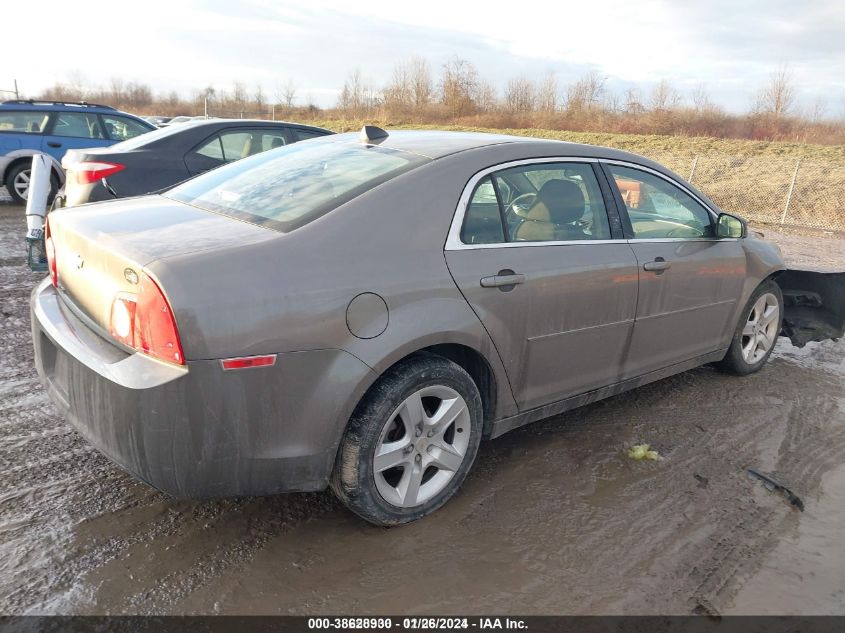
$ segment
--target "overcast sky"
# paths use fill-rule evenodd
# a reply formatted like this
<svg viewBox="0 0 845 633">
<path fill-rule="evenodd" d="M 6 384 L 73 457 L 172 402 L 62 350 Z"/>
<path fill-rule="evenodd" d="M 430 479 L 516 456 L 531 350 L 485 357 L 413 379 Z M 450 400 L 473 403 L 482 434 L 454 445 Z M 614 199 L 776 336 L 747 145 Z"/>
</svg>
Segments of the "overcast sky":
<svg viewBox="0 0 845 633">
<path fill-rule="evenodd" d="M 253 89 L 259 82 L 268 98 L 289 78 L 298 86 L 300 103 L 309 99 L 321 106 L 332 105 L 348 73 L 356 67 L 377 86 L 386 82 L 396 62 L 418 55 L 428 59 L 434 72 L 453 54 L 469 60 L 500 91 L 511 77 L 521 74 L 535 79 L 554 71 L 561 86 L 593 69 L 606 76 L 608 88 L 622 93 L 634 83 L 645 91 L 665 77 L 684 95 L 703 82 L 714 101 L 735 112 L 747 109 L 758 89 L 781 64 L 789 64 L 802 104 L 809 109 L 820 98 L 827 103 L 827 115 L 845 115 L 845 2 L 841 0 L 583 0 L 486 2 L 373 0 L 311 0 L 304 2 L 236 0 L 112 2 L 88 4 L 64 0 L 45 0 L 35 3 L 4 1 L 0 42 L 0 89 L 10 89 L 15 78 L 23 92 L 32 96 L 53 83 L 80 77 L 86 84 L 106 84 L 112 76 L 149 83 L 156 92 L 178 91 L 184 96 L 207 85 L 228 89 L 235 79 Z"/>
</svg>

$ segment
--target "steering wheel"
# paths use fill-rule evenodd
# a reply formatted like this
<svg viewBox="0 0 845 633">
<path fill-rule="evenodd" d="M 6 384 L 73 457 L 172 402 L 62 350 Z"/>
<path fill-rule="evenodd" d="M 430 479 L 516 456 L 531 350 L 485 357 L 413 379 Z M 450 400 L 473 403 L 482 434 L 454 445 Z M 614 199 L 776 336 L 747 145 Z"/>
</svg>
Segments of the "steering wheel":
<svg viewBox="0 0 845 633">
<path fill-rule="evenodd" d="M 521 217 L 521 213 L 517 213 L 516 208 L 528 209 L 536 198 L 537 194 L 533 192 L 529 192 L 517 196 L 514 200 L 512 200 L 508 208 L 510 212 Z"/>
</svg>

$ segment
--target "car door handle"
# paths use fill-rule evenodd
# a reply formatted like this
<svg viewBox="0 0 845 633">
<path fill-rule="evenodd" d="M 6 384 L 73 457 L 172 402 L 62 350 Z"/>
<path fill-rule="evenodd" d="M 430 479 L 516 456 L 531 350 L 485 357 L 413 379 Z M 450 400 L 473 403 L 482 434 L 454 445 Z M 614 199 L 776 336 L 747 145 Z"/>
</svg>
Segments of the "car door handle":
<svg viewBox="0 0 845 633">
<path fill-rule="evenodd" d="M 500 287 L 513 286 L 518 284 L 522 284 L 525 280 L 525 274 L 517 274 L 509 271 L 509 274 L 499 274 L 492 276 L 485 277 L 480 280 L 480 285 L 485 288 Z M 502 273 L 506 271 L 499 271 Z"/>
<path fill-rule="evenodd" d="M 663 259 L 658 257 L 654 261 L 648 262 L 643 265 L 643 269 L 646 271 L 653 271 L 659 273 L 668 269 L 671 267 L 671 264 Z"/>
<path fill-rule="evenodd" d="M 60 148 L 62 145 L 61 143 L 55 142 L 49 142 L 46 144 L 50 147 L 56 148 Z"/>
</svg>

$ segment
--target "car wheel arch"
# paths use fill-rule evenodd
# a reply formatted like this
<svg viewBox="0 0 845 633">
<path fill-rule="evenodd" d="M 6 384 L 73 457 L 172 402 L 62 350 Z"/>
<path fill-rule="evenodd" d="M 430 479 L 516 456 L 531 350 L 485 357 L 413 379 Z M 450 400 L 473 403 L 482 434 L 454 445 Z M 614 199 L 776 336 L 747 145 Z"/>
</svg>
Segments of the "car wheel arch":
<svg viewBox="0 0 845 633">
<path fill-rule="evenodd" d="M 454 337 L 434 338 L 426 337 L 384 358 L 373 367 L 366 385 L 360 386 L 356 391 L 361 394 L 351 408 L 350 415 L 368 397 L 379 381 L 395 367 L 413 357 L 422 354 L 434 354 L 456 363 L 470 375 L 479 391 L 482 400 L 485 437 L 493 420 L 516 413 L 516 405 L 512 398 L 503 367 L 495 365 L 498 358 L 492 359 L 477 347 L 466 341 L 454 341 Z"/>
<path fill-rule="evenodd" d="M 7 184 L 8 182 L 8 176 L 12 170 L 21 165 L 27 164 L 31 165 L 33 156 L 41 154 L 40 152 L 35 152 L 28 154 L 20 155 L 12 160 L 7 164 L 3 173 L 2 183 Z M 51 174 L 56 177 L 59 186 L 61 187 L 65 181 L 64 173 L 62 169 L 58 167 L 54 159 L 50 156 L 51 164 Z"/>
</svg>

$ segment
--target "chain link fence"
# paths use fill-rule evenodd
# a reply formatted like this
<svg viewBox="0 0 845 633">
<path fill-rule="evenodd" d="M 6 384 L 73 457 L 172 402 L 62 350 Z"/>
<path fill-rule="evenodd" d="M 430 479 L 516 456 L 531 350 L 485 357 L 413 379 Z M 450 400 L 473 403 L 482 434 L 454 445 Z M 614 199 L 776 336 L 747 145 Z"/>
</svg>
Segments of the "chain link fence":
<svg viewBox="0 0 845 633">
<path fill-rule="evenodd" d="M 845 164 L 827 163 L 784 157 L 722 155 L 718 154 L 684 155 L 650 152 L 648 157 L 668 167 L 691 182 L 725 211 L 738 214 L 755 223 L 805 227 L 836 231 L 845 231 Z"/>
<path fill-rule="evenodd" d="M 689 180 L 711 198 L 725 211 L 738 214 L 755 223 L 802 227 L 845 232 L 845 164 L 828 163 L 785 157 L 749 156 L 718 154 L 682 154 L 655 152 L 642 152 Z M 8 200 L 6 191 L 0 187 L 0 201 Z"/>
</svg>

